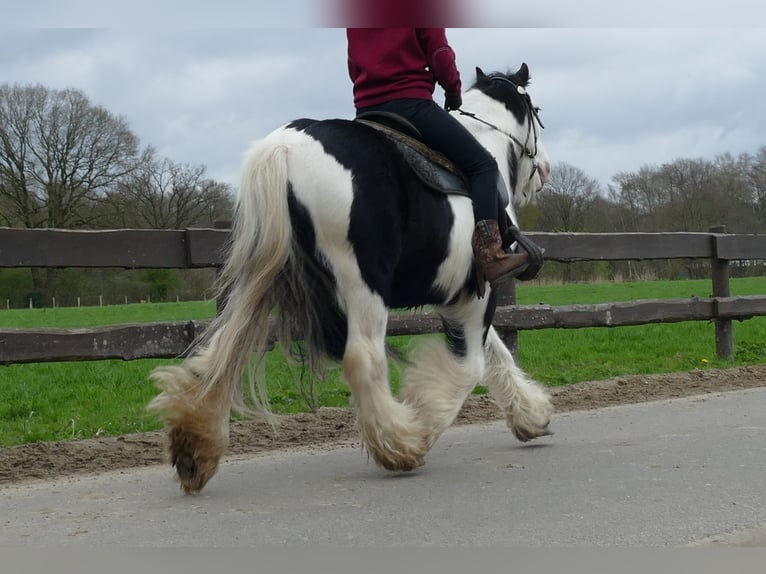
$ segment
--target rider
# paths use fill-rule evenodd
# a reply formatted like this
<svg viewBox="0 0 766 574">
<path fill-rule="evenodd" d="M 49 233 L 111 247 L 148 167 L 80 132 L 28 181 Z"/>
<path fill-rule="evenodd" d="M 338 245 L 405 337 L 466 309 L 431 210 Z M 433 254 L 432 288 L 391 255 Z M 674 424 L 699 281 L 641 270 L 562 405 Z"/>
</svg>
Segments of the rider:
<svg viewBox="0 0 766 574">
<path fill-rule="evenodd" d="M 472 239 L 473 253 L 486 279 L 492 284 L 519 274 L 529 262 L 528 253 L 508 254 L 503 250 L 498 221 L 499 194 L 498 189 L 499 174 L 495 159 L 448 111 L 460 109 L 462 104 L 460 76 L 455 61 L 455 54 L 448 43 L 444 28 L 347 28 L 349 74 L 353 84 L 353 93 L 357 116 L 365 112 L 380 111 L 395 113 L 405 118 L 420 131 L 424 143 L 448 157 L 468 178 L 476 221 Z M 446 94 L 444 110 L 434 102 L 433 94 L 437 81 Z"/>
</svg>

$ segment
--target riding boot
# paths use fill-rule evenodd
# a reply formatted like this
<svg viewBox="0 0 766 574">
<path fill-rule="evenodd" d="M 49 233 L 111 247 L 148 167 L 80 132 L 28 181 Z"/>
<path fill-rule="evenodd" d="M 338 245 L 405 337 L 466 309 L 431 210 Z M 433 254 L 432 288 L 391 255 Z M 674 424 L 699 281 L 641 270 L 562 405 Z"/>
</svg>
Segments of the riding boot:
<svg viewBox="0 0 766 574">
<path fill-rule="evenodd" d="M 472 245 L 474 256 L 485 278 L 493 286 L 522 273 L 529 265 L 529 253 L 507 253 L 503 249 L 497 220 L 480 220 L 475 227 L 472 238 Z"/>
</svg>

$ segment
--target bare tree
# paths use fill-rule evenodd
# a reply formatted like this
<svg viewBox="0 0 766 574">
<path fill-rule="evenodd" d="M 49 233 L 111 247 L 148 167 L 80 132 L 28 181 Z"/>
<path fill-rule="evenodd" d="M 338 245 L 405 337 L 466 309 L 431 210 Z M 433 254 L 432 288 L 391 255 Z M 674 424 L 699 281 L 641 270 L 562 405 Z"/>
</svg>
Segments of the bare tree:
<svg viewBox="0 0 766 574">
<path fill-rule="evenodd" d="M 752 199 L 754 210 L 759 222 L 761 232 L 766 231 L 766 146 L 762 146 L 753 157 L 747 170 L 747 177 L 750 183 L 752 191 Z"/>
<path fill-rule="evenodd" d="M 31 172 L 28 168 L 32 163 L 33 157 L 32 147 L 35 139 L 33 131 L 35 109 L 43 106 L 44 92 L 42 88 L 21 89 L 4 85 L 0 89 L 0 174 L 0 199 L 3 209 L 1 213 L 4 225 L 21 225 L 27 227 L 39 226 L 41 206 L 34 196 L 32 190 Z"/>
<path fill-rule="evenodd" d="M 745 153 L 735 157 L 726 153 L 716 157 L 713 163 L 715 170 L 712 187 L 709 199 L 705 207 L 707 217 L 711 225 L 725 224 L 728 231 L 736 233 L 752 233 L 759 232 L 762 228 L 758 210 L 758 181 L 755 160 L 751 155 Z"/>
<path fill-rule="evenodd" d="M 660 207 L 666 203 L 666 192 L 658 176 L 656 167 L 644 165 L 635 173 L 629 173 L 621 172 L 612 177 L 612 183 L 609 187 L 609 196 L 612 201 L 622 207 L 621 213 L 622 219 L 621 225 L 624 231 L 653 231 L 662 229 L 663 222 L 658 221 L 658 214 Z"/>
<path fill-rule="evenodd" d="M 660 166 L 644 166 L 636 173 L 621 173 L 614 176 L 609 195 L 611 201 L 620 207 L 623 214 L 623 228 L 628 231 L 705 231 L 712 225 L 725 224 L 733 230 L 747 231 L 753 228 L 752 185 L 748 180 L 751 160 L 746 154 L 736 159 L 728 154 L 723 154 L 714 161 L 682 158 Z"/>
<path fill-rule="evenodd" d="M 712 224 L 710 206 L 715 203 L 715 180 L 716 170 L 711 162 L 701 159 L 678 159 L 671 163 L 662 165 L 657 172 L 664 194 L 664 204 L 659 212 L 665 212 L 658 219 L 662 220 L 666 229 L 676 231 L 704 231 Z"/>
<path fill-rule="evenodd" d="M 92 104 L 82 92 L 73 89 L 51 90 L 42 86 L 12 86 L 5 84 L 0 86 L 0 197 L 6 210 L 3 216 L 4 224 L 31 227 L 73 228 L 89 226 L 93 220 L 92 204 L 135 168 L 138 141 L 123 118 L 115 116 L 103 108 Z"/>
<path fill-rule="evenodd" d="M 540 194 L 537 201 L 540 212 L 538 223 L 541 229 L 552 231 L 571 232 L 585 231 L 588 221 L 588 216 L 594 201 L 598 197 L 600 190 L 600 184 L 594 179 L 590 178 L 580 169 L 566 163 L 556 164 L 552 171 L 551 180 Z"/>
<path fill-rule="evenodd" d="M 25 86 L 2 84 L 0 88 L 0 205 L 2 209 L 2 223 L 8 226 L 66 228 L 88 227 L 94 222 L 94 203 L 134 168 L 138 141 L 123 118 L 115 116 L 103 108 L 92 104 L 82 92 L 73 89 L 51 90 L 40 85 Z M 58 271 L 32 269 L 33 290 L 55 296 Z"/>
<path fill-rule="evenodd" d="M 201 165 L 194 166 L 178 163 L 166 158 L 158 158 L 154 150 L 148 149 L 144 153 L 138 169 L 125 179 L 109 197 L 109 202 L 112 206 L 113 219 L 117 215 L 121 227 L 131 227 L 165 229 L 177 229 L 191 226 L 212 225 L 216 219 L 230 217 L 232 203 L 232 194 L 229 185 L 206 177 L 206 168 Z"/>
</svg>

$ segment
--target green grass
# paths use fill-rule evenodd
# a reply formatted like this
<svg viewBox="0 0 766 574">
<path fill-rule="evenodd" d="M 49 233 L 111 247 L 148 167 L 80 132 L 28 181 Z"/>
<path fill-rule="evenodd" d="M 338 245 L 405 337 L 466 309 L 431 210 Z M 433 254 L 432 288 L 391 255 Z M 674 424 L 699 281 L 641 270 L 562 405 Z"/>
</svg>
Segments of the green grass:
<svg viewBox="0 0 766 574">
<path fill-rule="evenodd" d="M 160 428 L 157 417 L 146 412 L 145 406 L 158 392 L 146 377 L 154 367 L 175 362 L 166 360 L 149 360 L 123 361 L 95 361 L 12 365 L 0 368 L 0 446 L 44 440 L 72 439 L 146 431 Z M 96 307 L 0 310 L 0 328 L 82 328 L 104 326 L 111 324 L 209 319 L 215 314 L 215 301 L 203 302 L 155 303 Z"/>
<path fill-rule="evenodd" d="M 163 362 L 158 360 L 143 360 L 131 362 L 108 361 L 73 363 L 49 363 L 29 365 L 14 365 L 0 369 L 0 444 L 9 445 L 44 440 L 73 439 L 145 431 L 158 428 L 158 421 L 145 411 L 145 405 L 157 392 L 146 380 L 148 370 Z"/>
<path fill-rule="evenodd" d="M 160 422 L 144 408 L 157 391 L 146 376 L 155 366 L 177 362 L 168 360 L 141 360 L 27 364 L 0 367 L 0 446 L 43 440 L 72 439 L 146 431 L 159 428 Z M 734 324 L 735 362 L 719 361 L 715 356 L 714 325 L 705 321 L 615 328 L 551 329 L 519 333 L 519 358 L 521 366 L 535 379 L 553 386 L 626 374 L 669 372 L 766 362 L 766 316 Z M 0 328 L 73 328 L 125 323 L 208 319 L 216 312 L 214 302 L 159 303 L 77 308 L 0 310 Z M 516 292 L 519 304 L 585 304 L 639 299 L 705 297 L 710 296 L 710 281 L 692 281 L 548 285 L 520 284 Z M 305 411 L 305 401 L 296 382 L 300 377 L 299 367 L 288 366 L 280 352 L 272 352 L 266 358 L 272 409 L 280 413 Z M 325 406 L 348 406 L 349 391 L 340 381 L 338 369 L 332 369 L 325 384 L 317 385 L 318 403 Z M 766 278 L 736 279 L 731 281 L 733 295 L 766 294 Z M 388 342 L 404 352 L 415 343 L 417 337 L 395 337 Z M 398 371 L 392 373 L 394 389 L 398 387 Z"/>
<path fill-rule="evenodd" d="M 205 302 L 152 303 L 104 306 L 100 307 L 74 307 L 0 310 L 0 328 L 84 328 L 126 323 L 160 322 L 209 319 L 215 315 L 216 308 L 215 300 Z"/>
<path fill-rule="evenodd" d="M 593 328 L 570 330 L 527 331 L 519 334 L 519 363 L 530 375 L 549 385 L 569 384 L 585 380 L 597 380 L 625 374 L 642 374 L 683 371 L 695 369 L 766 363 L 766 319 L 756 318 L 734 326 L 735 362 L 716 359 L 714 324 L 702 322 L 610 328 Z"/>
<path fill-rule="evenodd" d="M 572 304 L 588 304 L 645 299 L 665 299 L 697 297 L 701 298 L 713 296 L 711 280 L 699 280 L 621 282 L 551 284 L 517 283 L 517 302 L 522 305 L 541 304 L 559 305 Z M 766 277 L 732 278 L 730 282 L 732 296 L 760 295 L 766 294 Z"/>
<path fill-rule="evenodd" d="M 519 332 L 519 363 L 530 375 L 549 385 L 567 384 L 628 374 L 644 374 L 766 363 L 766 316 L 734 323 L 735 362 L 717 360 L 715 348 L 715 327 L 713 322 L 689 322 L 670 324 L 657 324 L 615 328 L 551 329 Z M 519 284 L 517 288 L 517 302 L 524 305 L 543 304 L 555 305 L 582 304 L 643 299 L 700 298 L 711 296 L 711 282 L 707 280 L 687 280 L 683 281 L 650 281 L 630 283 L 610 283 L 549 285 Z M 760 295 L 766 293 L 766 277 L 731 279 L 732 296 Z"/>
</svg>

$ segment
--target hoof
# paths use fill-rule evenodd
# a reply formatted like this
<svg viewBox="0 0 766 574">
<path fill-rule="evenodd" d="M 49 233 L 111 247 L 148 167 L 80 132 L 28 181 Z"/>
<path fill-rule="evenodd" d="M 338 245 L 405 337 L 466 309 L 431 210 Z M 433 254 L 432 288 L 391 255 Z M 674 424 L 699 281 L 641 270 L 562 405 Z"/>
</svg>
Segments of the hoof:
<svg viewBox="0 0 766 574">
<path fill-rule="evenodd" d="M 376 465 L 390 471 L 411 471 L 423 466 L 425 456 L 429 450 L 424 440 L 411 440 L 396 442 L 389 440 L 381 440 L 381 436 L 373 435 L 365 435 L 363 439 L 363 444 L 368 453 L 373 459 Z M 377 440 L 369 440 L 373 438 Z"/>
<path fill-rule="evenodd" d="M 512 427 L 512 431 L 514 435 L 519 441 L 523 442 L 527 442 L 531 440 L 545 436 L 551 436 L 554 434 L 547 426 L 540 430 L 536 431 L 532 431 L 528 429 L 521 429 L 516 427 Z"/>
<path fill-rule="evenodd" d="M 401 456 L 395 458 L 388 456 L 373 455 L 373 458 L 377 465 L 389 471 L 396 472 L 405 472 L 414 470 L 424 465 L 425 463 L 424 456 Z"/>
<path fill-rule="evenodd" d="M 191 494 L 199 492 L 214 475 L 217 471 L 220 458 L 223 452 L 221 448 L 213 448 L 209 441 L 176 427 L 168 432 L 169 444 L 168 449 L 171 463 L 175 468 L 184 493 Z"/>
<path fill-rule="evenodd" d="M 192 455 L 186 452 L 180 452 L 173 455 L 172 460 L 172 464 L 176 470 L 180 480 L 191 482 L 197 480 L 198 474 L 198 468 Z"/>
</svg>

